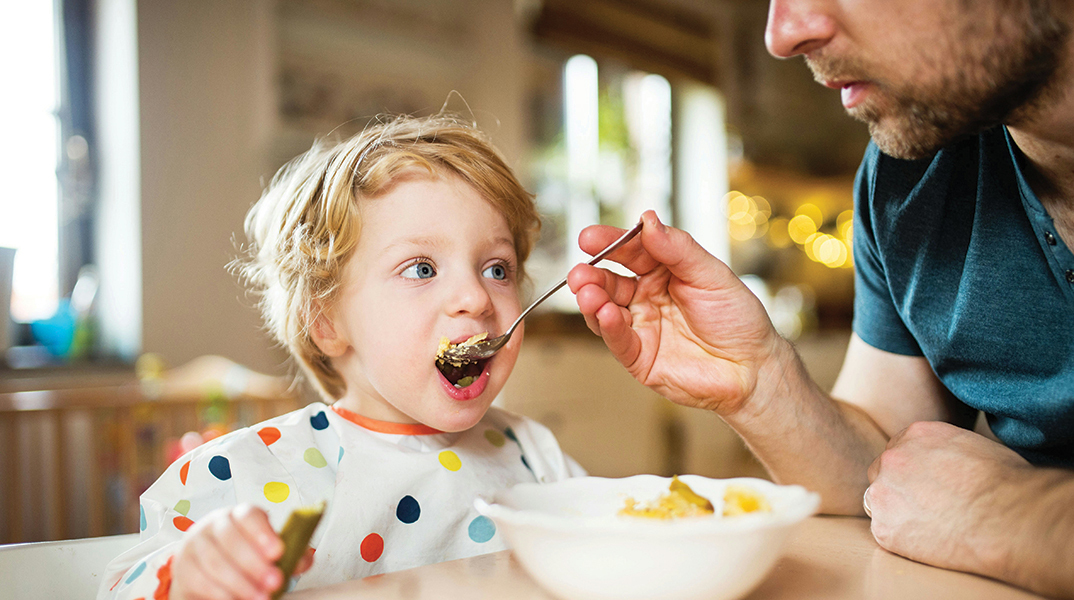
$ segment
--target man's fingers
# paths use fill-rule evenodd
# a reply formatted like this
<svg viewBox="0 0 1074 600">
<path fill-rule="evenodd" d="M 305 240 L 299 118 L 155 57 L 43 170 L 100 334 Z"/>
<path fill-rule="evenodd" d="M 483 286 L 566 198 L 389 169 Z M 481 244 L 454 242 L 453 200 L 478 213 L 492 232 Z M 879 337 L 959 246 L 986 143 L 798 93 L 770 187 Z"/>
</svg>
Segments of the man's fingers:
<svg viewBox="0 0 1074 600">
<path fill-rule="evenodd" d="M 875 481 L 879 474 L 882 459 L 884 455 L 883 452 L 881 455 L 877 456 L 867 469 L 867 477 L 871 485 Z"/>
<path fill-rule="evenodd" d="M 594 285 L 604 290 L 609 300 L 621 306 L 627 306 L 632 300 L 638 284 L 634 278 L 624 277 L 602 268 L 581 264 L 574 267 L 568 274 L 567 281 L 572 293 L 577 295 L 582 288 L 589 285 Z M 585 307 L 579 307 L 586 314 Z"/>
<path fill-rule="evenodd" d="M 620 264 L 636 274 L 644 274 L 656 267 L 657 263 L 645 251 L 638 236 L 628 242 L 605 258 Z M 580 248 L 592 256 L 598 254 L 619 238 L 626 230 L 604 225 L 593 225 L 583 229 L 579 235 L 578 243 Z"/>
<path fill-rule="evenodd" d="M 640 235 L 645 252 L 645 258 L 666 266 L 673 276 L 692 287 L 700 289 L 724 289 L 744 285 L 727 265 L 707 252 L 689 234 L 684 231 L 666 226 L 660 222 L 655 212 L 650 210 L 643 213 L 644 226 Z M 651 265 L 646 271 L 651 270 Z"/>
</svg>

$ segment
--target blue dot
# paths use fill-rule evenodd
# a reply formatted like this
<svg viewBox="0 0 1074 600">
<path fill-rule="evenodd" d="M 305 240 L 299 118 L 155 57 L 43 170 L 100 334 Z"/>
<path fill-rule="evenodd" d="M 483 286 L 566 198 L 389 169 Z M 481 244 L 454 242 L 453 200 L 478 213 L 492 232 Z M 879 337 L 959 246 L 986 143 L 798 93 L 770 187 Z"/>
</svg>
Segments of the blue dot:
<svg viewBox="0 0 1074 600">
<path fill-rule="evenodd" d="M 339 449 L 338 457 L 337 459 L 337 463 L 341 462 L 342 459 L 344 455 L 344 448 L 341 446 Z"/>
<path fill-rule="evenodd" d="M 420 506 L 416 499 L 409 495 L 402 498 L 398 504 L 396 514 L 398 519 L 402 522 L 408 524 L 416 522 L 420 515 Z"/>
<path fill-rule="evenodd" d="M 512 429 L 513 428 L 507 427 L 504 432 L 506 436 L 507 437 L 516 443 L 518 443 L 518 440 L 515 434 Z"/>
<path fill-rule="evenodd" d="M 144 531 L 147 527 L 147 521 L 144 509 L 144 507 L 140 506 L 140 531 Z"/>
<path fill-rule="evenodd" d="M 230 462 L 223 456 L 217 455 L 210 460 L 208 466 L 209 470 L 217 479 L 225 481 L 231 478 Z"/>
<path fill-rule="evenodd" d="M 468 532 L 470 539 L 477 543 L 484 543 L 490 541 L 495 534 L 496 530 L 494 523 L 488 518 L 484 516 L 478 516 L 469 523 Z"/>
<path fill-rule="evenodd" d="M 139 577 L 145 570 L 148 565 L 143 561 L 137 566 L 126 580 L 126 584 L 129 584 Z"/>
<path fill-rule="evenodd" d="M 309 418 L 312 427 L 317 430 L 325 430 L 328 426 L 328 420 L 325 411 L 320 411 L 319 413 Z"/>
</svg>

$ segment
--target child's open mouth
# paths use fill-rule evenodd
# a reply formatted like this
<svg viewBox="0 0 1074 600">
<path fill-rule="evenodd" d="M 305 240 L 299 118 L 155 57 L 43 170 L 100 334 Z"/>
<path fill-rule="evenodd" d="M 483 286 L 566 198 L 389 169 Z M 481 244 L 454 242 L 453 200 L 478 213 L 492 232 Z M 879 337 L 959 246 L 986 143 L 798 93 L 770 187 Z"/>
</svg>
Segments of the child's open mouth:
<svg viewBox="0 0 1074 600">
<path fill-rule="evenodd" d="M 442 375 L 455 387 L 459 389 L 467 387 L 476 381 L 483 372 L 488 359 L 475 361 L 451 362 L 443 358 L 443 353 L 446 348 L 453 346 L 446 337 L 440 340 L 440 347 L 435 362 Z M 472 337 L 464 343 L 471 343 L 485 337 L 487 333 Z"/>
<path fill-rule="evenodd" d="M 452 384 L 459 389 L 467 387 L 479 378 L 483 371 L 487 360 L 461 363 L 457 365 L 438 359 L 436 364 L 442 375 Z"/>
</svg>

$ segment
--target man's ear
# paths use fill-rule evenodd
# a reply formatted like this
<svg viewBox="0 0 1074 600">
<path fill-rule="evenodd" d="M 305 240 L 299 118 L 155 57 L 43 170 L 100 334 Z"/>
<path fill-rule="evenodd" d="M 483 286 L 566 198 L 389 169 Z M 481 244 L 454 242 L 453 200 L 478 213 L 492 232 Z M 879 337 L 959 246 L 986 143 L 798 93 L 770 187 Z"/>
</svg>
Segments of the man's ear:
<svg viewBox="0 0 1074 600">
<path fill-rule="evenodd" d="M 337 357 L 343 355 L 349 347 L 349 342 L 338 332 L 334 319 L 324 311 L 318 309 L 314 320 L 310 327 L 310 337 L 315 344 L 327 357 Z"/>
</svg>

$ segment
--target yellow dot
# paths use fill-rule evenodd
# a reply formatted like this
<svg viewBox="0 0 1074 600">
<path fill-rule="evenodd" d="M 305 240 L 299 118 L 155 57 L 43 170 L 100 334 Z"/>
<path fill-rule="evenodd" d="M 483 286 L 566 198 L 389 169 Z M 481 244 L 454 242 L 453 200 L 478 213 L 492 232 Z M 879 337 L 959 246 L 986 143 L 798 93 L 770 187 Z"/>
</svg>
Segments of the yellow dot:
<svg viewBox="0 0 1074 600">
<path fill-rule="evenodd" d="M 438 458 L 443 467 L 451 471 L 458 471 L 461 467 L 461 461 L 457 455 L 452 450 L 441 451 Z"/>
<path fill-rule="evenodd" d="M 266 499 L 274 503 L 280 503 L 287 499 L 289 495 L 289 486 L 282 482 L 269 482 L 264 487 L 264 494 Z"/>
</svg>

